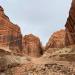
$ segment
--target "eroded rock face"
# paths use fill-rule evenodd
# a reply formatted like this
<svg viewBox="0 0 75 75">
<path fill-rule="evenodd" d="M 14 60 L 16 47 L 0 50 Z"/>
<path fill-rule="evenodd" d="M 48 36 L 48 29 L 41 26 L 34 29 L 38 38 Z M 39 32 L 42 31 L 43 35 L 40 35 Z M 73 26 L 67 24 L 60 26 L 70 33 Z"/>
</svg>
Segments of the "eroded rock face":
<svg viewBox="0 0 75 75">
<path fill-rule="evenodd" d="M 69 12 L 69 16 L 66 23 L 65 28 L 66 26 L 66 41 L 65 39 L 66 45 L 70 45 L 75 44 L 75 0 L 72 0 L 72 2 L 71 7 Z"/>
<path fill-rule="evenodd" d="M 6 47 L 10 49 L 14 52 L 17 53 L 15 52 L 20 52 L 21 49 L 22 51 L 22 37 L 20 29 L 18 25 L 13 24 L 5 14 L 4 11 L 4 10 L 0 5 L 0 47 Z"/>
<path fill-rule="evenodd" d="M 65 32 L 64 30 L 58 31 L 53 34 L 49 40 L 49 41 L 46 46 L 46 49 L 51 48 L 60 48 L 70 45 L 74 45 L 75 43 L 75 0 L 72 0 L 72 2 L 71 7 L 69 12 L 69 16 L 66 23 L 65 28 L 66 26 Z"/>
<path fill-rule="evenodd" d="M 40 41 L 39 38 L 31 34 L 27 35 L 25 35 L 23 39 L 23 48 L 25 52 L 25 54 L 30 55 L 28 56 L 38 57 L 42 55 L 42 46 Z"/>
<path fill-rule="evenodd" d="M 51 48 L 61 48 L 65 47 L 65 30 L 61 30 L 59 31 L 58 31 L 54 33 L 53 34 L 50 38 L 46 46 L 46 49 Z"/>
</svg>

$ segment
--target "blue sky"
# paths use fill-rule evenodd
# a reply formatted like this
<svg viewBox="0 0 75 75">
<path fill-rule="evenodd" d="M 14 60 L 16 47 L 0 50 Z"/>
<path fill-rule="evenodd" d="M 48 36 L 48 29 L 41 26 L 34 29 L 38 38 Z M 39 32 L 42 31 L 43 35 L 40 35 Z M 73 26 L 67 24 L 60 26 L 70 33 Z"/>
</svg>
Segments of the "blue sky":
<svg viewBox="0 0 75 75">
<path fill-rule="evenodd" d="M 73 0 L 0 0 L 0 5 L 3 6 L 3 7 L 5 10 L 6 15 L 8 15 L 10 19 L 13 23 L 18 24 L 21 28 L 22 33 L 23 35 L 27 34 L 32 33 L 37 36 L 39 36 L 39 37 L 43 44 L 45 44 L 48 40 L 53 32 L 54 32 L 61 29 L 62 27 L 63 29 L 66 22 L 68 15 L 71 4 L 71 1 Z"/>
</svg>

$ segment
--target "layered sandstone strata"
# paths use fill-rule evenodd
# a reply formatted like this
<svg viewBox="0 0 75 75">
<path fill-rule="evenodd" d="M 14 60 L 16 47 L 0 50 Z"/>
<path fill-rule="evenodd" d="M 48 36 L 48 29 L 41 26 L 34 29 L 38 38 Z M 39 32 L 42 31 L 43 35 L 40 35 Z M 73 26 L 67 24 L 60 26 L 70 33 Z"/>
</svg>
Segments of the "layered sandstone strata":
<svg viewBox="0 0 75 75">
<path fill-rule="evenodd" d="M 66 45 L 70 45 L 75 44 L 75 0 L 72 0 L 72 2 L 71 7 L 69 12 L 69 16 L 66 23 L 65 28 L 66 26 L 66 41 L 65 39 Z"/>
<path fill-rule="evenodd" d="M 31 34 L 27 35 L 25 35 L 23 39 L 23 48 L 25 52 L 25 54 L 30 55 L 28 56 L 38 57 L 42 55 L 42 46 L 39 38 Z"/>
<path fill-rule="evenodd" d="M 7 47 L 13 51 L 14 52 L 19 52 L 22 48 L 22 37 L 20 29 L 18 25 L 13 24 L 5 14 L 3 9 L 0 5 L 0 47 Z"/>
<path fill-rule="evenodd" d="M 52 36 L 50 38 L 47 44 L 46 45 L 46 49 L 53 48 L 61 48 L 65 47 L 65 30 L 59 30 L 61 31 L 54 32 Z"/>
</svg>

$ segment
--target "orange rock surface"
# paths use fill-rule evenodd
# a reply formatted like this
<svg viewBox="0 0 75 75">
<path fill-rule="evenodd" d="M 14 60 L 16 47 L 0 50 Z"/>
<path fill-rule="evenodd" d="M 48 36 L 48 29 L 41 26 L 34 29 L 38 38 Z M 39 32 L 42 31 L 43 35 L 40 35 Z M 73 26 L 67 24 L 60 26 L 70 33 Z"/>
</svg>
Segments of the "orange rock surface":
<svg viewBox="0 0 75 75">
<path fill-rule="evenodd" d="M 69 12 L 69 16 L 66 23 L 65 28 L 66 26 L 66 38 L 65 42 L 66 40 L 66 45 L 71 45 L 75 44 L 75 0 L 72 0 L 72 2 L 71 7 Z"/>
<path fill-rule="evenodd" d="M 54 32 L 52 36 L 50 38 L 47 44 L 46 45 L 46 49 L 51 48 L 63 48 L 65 45 L 65 30 L 59 30 L 61 31 Z"/>
<path fill-rule="evenodd" d="M 22 48 L 22 37 L 21 32 L 19 26 L 16 25 L 12 23 L 9 19 L 5 14 L 3 9 L 0 5 L 0 46 L 4 47 L 8 47 L 10 49 L 14 52 L 19 52 Z"/>
<path fill-rule="evenodd" d="M 25 54 L 30 55 L 28 56 L 38 57 L 42 55 L 42 46 L 39 38 L 31 34 L 27 35 L 25 35 L 23 39 L 23 48 L 25 52 Z"/>
</svg>

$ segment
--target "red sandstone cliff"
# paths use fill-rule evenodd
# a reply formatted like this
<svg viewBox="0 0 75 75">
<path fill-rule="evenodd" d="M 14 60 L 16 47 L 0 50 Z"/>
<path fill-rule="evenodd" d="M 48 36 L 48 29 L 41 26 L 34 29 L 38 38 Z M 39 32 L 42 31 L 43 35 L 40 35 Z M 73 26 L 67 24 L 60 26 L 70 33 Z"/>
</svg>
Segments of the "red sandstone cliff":
<svg viewBox="0 0 75 75">
<path fill-rule="evenodd" d="M 46 49 L 51 48 L 63 48 L 65 45 L 65 30 L 59 30 L 61 31 L 54 32 L 52 36 L 50 38 L 47 44 L 46 45 Z"/>
<path fill-rule="evenodd" d="M 25 54 L 30 55 L 28 56 L 38 57 L 42 55 L 42 46 L 39 38 L 31 34 L 27 35 L 25 35 L 23 39 L 23 48 L 25 52 Z"/>
<path fill-rule="evenodd" d="M 9 17 L 5 15 L 4 10 L 0 5 L 0 47 L 9 48 L 11 50 L 12 50 L 13 53 L 20 53 L 21 54 L 25 52 L 25 54 L 32 56 L 38 57 L 42 55 L 42 48 L 41 43 L 38 37 L 35 36 L 31 34 L 30 35 L 26 35 L 23 39 L 23 47 L 22 44 L 22 37 L 21 33 L 20 28 L 19 26 L 14 24 L 10 21 Z"/>
<path fill-rule="evenodd" d="M 72 0 L 72 4 L 69 12 L 69 16 L 66 23 L 65 28 L 66 26 L 66 41 L 65 39 L 66 45 L 70 45 L 75 44 L 75 0 Z"/>
<path fill-rule="evenodd" d="M 12 51 L 16 53 L 16 52 L 20 52 L 21 49 L 22 51 L 22 37 L 20 29 L 18 25 L 13 24 L 5 14 L 4 11 L 4 10 L 0 5 L 0 47 L 7 47 L 12 50 Z"/>
<path fill-rule="evenodd" d="M 66 26 L 65 33 L 64 31 L 60 31 L 53 34 L 49 40 L 49 41 L 46 46 L 46 48 L 57 48 L 58 46 L 58 48 L 70 45 L 74 45 L 75 43 L 75 0 L 72 0 L 72 2 L 71 7 L 69 12 L 69 16 L 66 23 L 65 28 Z"/>
</svg>

